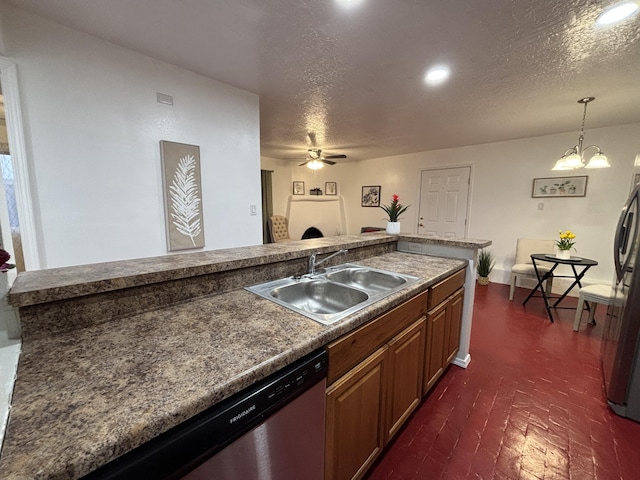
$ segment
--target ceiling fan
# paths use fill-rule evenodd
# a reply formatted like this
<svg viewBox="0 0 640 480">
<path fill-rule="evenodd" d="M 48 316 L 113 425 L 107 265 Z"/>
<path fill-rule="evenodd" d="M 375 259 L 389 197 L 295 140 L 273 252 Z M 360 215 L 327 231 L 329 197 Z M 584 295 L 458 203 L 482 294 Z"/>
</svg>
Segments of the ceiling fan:
<svg viewBox="0 0 640 480">
<path fill-rule="evenodd" d="M 322 156 L 322 150 L 316 147 L 315 133 L 311 132 L 307 134 L 308 138 L 308 143 L 313 147 L 308 149 L 306 161 L 298 166 L 306 166 L 312 170 L 316 170 L 323 167 L 323 164 L 332 165 L 337 163 L 330 159 L 347 158 L 347 156 L 343 154 L 330 155 Z"/>
<path fill-rule="evenodd" d="M 320 149 L 314 148 L 308 150 L 307 160 L 298 166 L 302 166 L 306 165 L 310 168 L 315 170 L 323 167 L 323 164 L 331 165 L 335 165 L 337 163 L 329 159 L 346 158 L 348 157 L 343 154 L 331 155 L 323 156 Z"/>
</svg>

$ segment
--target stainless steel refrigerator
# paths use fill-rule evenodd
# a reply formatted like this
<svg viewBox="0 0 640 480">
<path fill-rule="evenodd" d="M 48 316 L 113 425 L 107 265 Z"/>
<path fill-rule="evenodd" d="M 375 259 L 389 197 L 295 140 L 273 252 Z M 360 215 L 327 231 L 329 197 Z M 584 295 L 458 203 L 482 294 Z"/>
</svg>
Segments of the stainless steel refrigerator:
<svg viewBox="0 0 640 480">
<path fill-rule="evenodd" d="M 640 185 L 636 185 L 624 207 L 618 223 L 614 241 L 614 261 L 616 273 L 614 280 L 616 291 L 622 295 L 623 300 L 609 306 L 603 334 L 602 351 L 603 369 L 607 398 L 610 406 L 619 415 L 640 421 L 640 256 L 638 250 L 640 246 L 640 227 L 638 216 L 640 212 Z"/>
</svg>

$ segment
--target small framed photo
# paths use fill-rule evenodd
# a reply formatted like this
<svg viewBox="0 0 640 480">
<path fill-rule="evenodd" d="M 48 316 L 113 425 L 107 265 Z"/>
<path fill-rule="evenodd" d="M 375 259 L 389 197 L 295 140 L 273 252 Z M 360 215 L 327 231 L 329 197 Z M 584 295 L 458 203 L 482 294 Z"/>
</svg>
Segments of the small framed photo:
<svg viewBox="0 0 640 480">
<path fill-rule="evenodd" d="M 302 181 L 294 181 L 293 184 L 293 195 L 304 195 L 305 193 L 305 189 L 304 182 Z"/>
<path fill-rule="evenodd" d="M 337 183 L 335 182 L 325 182 L 325 194 L 328 195 L 337 195 Z"/>
<path fill-rule="evenodd" d="M 362 196 L 361 203 L 362 207 L 380 207 L 380 194 L 381 186 L 377 186 L 362 186 Z"/>
<path fill-rule="evenodd" d="M 533 179 L 532 198 L 551 197 L 585 197 L 587 185 L 588 176 L 573 176 L 569 177 L 537 178 Z"/>
</svg>

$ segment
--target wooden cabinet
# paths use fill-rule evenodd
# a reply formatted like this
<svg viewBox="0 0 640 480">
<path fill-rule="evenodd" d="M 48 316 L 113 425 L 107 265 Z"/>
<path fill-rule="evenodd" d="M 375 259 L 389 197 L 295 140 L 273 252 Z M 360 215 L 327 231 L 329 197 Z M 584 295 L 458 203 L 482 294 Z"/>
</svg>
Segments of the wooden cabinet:
<svg viewBox="0 0 640 480">
<path fill-rule="evenodd" d="M 329 387 L 327 391 L 325 463 L 325 479 L 344 479 L 361 478 L 377 457 L 384 446 L 384 433 L 379 420 L 385 410 L 385 358 L 388 348 L 384 346 L 358 365 Z"/>
<path fill-rule="evenodd" d="M 447 367 L 454 359 L 459 349 L 460 336 L 464 296 L 464 281 L 465 269 L 432 286 L 429 292 L 429 310 L 427 314 L 427 323 L 426 346 L 424 371 L 423 394 L 427 393 L 439 378 Z"/>
<path fill-rule="evenodd" d="M 426 327 L 425 321 L 427 292 L 425 292 L 328 345 L 329 363 L 327 402 L 325 456 L 325 479 L 337 480 L 362 478 L 389 440 L 419 403 L 421 398 L 422 373 Z"/>
<path fill-rule="evenodd" d="M 427 314 L 427 334 L 424 371 L 423 394 L 426 394 L 442 374 L 446 365 L 443 360 L 445 356 L 445 342 L 447 326 L 447 313 L 446 302 L 434 309 Z"/>
<path fill-rule="evenodd" d="M 449 331 L 447 337 L 448 343 L 448 347 L 446 351 L 447 355 L 445 363 L 448 365 L 454 360 L 459 350 L 461 326 L 464 298 L 464 289 L 461 288 L 449 298 L 447 307 L 449 310 L 449 323 L 448 321 Z"/>
<path fill-rule="evenodd" d="M 421 401 L 422 397 L 439 377 L 458 352 L 459 345 L 465 274 L 462 270 L 443 280 L 426 291 L 331 343 L 326 347 L 329 357 L 325 450 L 325 480 L 349 480 L 362 478 L 386 445 L 398 431 Z"/>
<path fill-rule="evenodd" d="M 420 402 L 422 395 L 422 385 L 425 345 L 426 327 L 425 318 L 423 317 L 389 342 L 387 355 L 388 367 L 386 429 L 385 430 L 385 444 L 389 441 L 397 432 Z"/>
</svg>

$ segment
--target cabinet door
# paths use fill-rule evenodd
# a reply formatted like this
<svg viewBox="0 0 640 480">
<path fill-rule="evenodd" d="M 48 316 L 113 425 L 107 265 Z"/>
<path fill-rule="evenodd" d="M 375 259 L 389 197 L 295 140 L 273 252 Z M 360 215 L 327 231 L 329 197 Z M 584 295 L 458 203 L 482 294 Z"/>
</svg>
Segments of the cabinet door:
<svg viewBox="0 0 640 480">
<path fill-rule="evenodd" d="M 444 371 L 445 349 L 445 341 L 447 333 L 447 302 L 444 302 L 427 314 L 427 329 L 423 391 L 425 395 Z"/>
<path fill-rule="evenodd" d="M 423 372 L 425 347 L 426 319 L 422 318 L 409 327 L 389 342 L 388 360 L 387 407 L 386 433 L 385 444 L 393 437 L 409 416 L 418 405 L 422 397 Z"/>
<path fill-rule="evenodd" d="M 447 308 L 449 311 L 447 316 L 448 320 L 449 331 L 447 336 L 448 340 L 447 349 L 447 356 L 445 364 L 445 367 L 453 361 L 459 350 L 461 326 L 462 314 L 463 311 L 464 289 L 459 289 L 449 300 Z"/>
<path fill-rule="evenodd" d="M 384 346 L 363 361 L 327 389 L 327 404 L 325 462 L 325 479 L 329 480 L 360 479 L 380 453 L 384 445 L 384 429 L 382 423 L 385 410 L 385 359 L 388 347 Z"/>
</svg>

